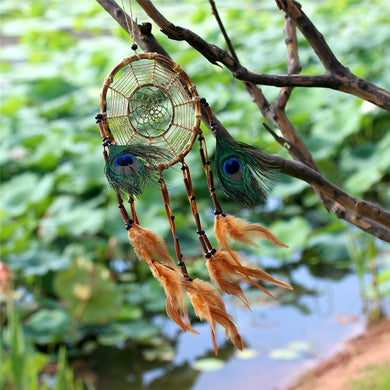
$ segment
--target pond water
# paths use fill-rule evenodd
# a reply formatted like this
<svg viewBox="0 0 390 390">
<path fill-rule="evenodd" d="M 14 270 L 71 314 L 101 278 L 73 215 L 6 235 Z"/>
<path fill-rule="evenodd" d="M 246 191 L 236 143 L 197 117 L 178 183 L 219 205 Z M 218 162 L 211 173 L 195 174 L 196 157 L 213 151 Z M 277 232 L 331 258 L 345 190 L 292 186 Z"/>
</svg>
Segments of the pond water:
<svg viewBox="0 0 390 390">
<path fill-rule="evenodd" d="M 245 343 L 245 350 L 240 353 L 236 351 L 229 341 L 225 342 L 223 329 L 219 329 L 218 338 L 220 350 L 216 358 L 212 349 L 208 324 L 195 324 L 194 328 L 201 334 L 197 336 L 178 332 L 176 327 L 170 321 L 162 320 L 164 333 L 176 337 L 175 354 L 173 360 L 163 362 L 143 360 L 139 351 L 125 348 L 121 349 L 103 347 L 99 347 L 86 362 L 87 368 L 94 376 L 97 390 L 142 389 L 208 390 L 222 388 L 226 390 L 238 390 L 241 386 L 247 390 L 274 390 L 281 389 L 290 383 L 306 369 L 333 353 L 339 348 L 342 342 L 363 330 L 365 323 L 360 296 L 358 279 L 355 274 L 329 266 L 311 267 L 297 264 L 290 271 L 290 282 L 296 287 L 294 292 L 275 291 L 279 299 L 275 302 L 252 290 L 247 291 L 252 308 L 252 312 L 240 306 L 234 298 L 226 300 L 228 312 L 234 316 Z"/>
</svg>

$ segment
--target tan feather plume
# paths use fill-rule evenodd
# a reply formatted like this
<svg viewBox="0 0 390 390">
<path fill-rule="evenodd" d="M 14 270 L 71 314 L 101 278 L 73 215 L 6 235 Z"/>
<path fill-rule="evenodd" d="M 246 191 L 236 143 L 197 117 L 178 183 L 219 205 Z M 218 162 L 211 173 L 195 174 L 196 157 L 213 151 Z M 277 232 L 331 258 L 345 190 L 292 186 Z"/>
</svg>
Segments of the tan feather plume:
<svg viewBox="0 0 390 390">
<path fill-rule="evenodd" d="M 258 288 L 274 299 L 276 298 L 254 279 L 257 279 L 281 286 L 288 289 L 293 290 L 292 286 L 288 283 L 274 277 L 262 269 L 255 269 L 244 266 L 237 266 L 233 261 L 230 255 L 230 253 L 218 250 L 212 257 L 208 259 L 206 264 L 211 278 L 222 291 L 231 295 L 235 295 L 241 299 L 245 305 L 249 308 L 249 303 L 244 293 L 238 283 L 242 281 L 249 283 Z"/>
<path fill-rule="evenodd" d="M 228 252 L 217 251 L 214 255 L 209 258 L 206 263 L 211 280 L 215 283 L 220 290 L 228 294 L 237 296 L 250 310 L 249 303 L 243 291 L 237 282 L 245 275 L 245 279 L 247 282 L 250 278 L 240 269 L 245 268 L 232 263 L 231 258 Z"/>
<path fill-rule="evenodd" d="M 275 235 L 266 228 L 261 225 L 256 223 L 252 224 L 242 219 L 229 215 L 217 215 L 215 219 L 214 230 L 215 235 L 219 243 L 218 249 L 222 247 L 226 249 L 230 248 L 229 240 L 233 239 L 233 240 L 245 243 L 250 245 L 257 246 L 257 245 L 251 238 L 255 237 L 261 239 L 266 239 L 275 246 L 282 247 L 289 247 L 277 239 Z"/>
<path fill-rule="evenodd" d="M 136 254 L 140 259 L 144 259 L 150 262 L 153 260 L 161 261 L 162 260 L 169 264 L 173 269 L 176 269 L 176 265 L 168 253 L 166 245 L 162 238 L 157 234 L 148 229 L 142 227 L 135 223 L 134 222 L 132 226 L 128 231 L 128 237 L 130 242 L 133 247 Z"/>
<path fill-rule="evenodd" d="M 200 334 L 192 328 L 188 317 L 188 313 L 184 301 L 184 289 L 183 280 L 180 274 L 176 270 L 158 262 L 153 262 L 151 263 L 147 262 L 155 278 L 159 280 L 164 289 L 165 293 L 167 297 L 166 302 L 166 310 L 168 315 L 182 330 L 191 332 L 193 334 Z"/>
<path fill-rule="evenodd" d="M 211 331 L 211 336 L 215 354 L 219 353 L 216 338 L 215 326 L 217 322 L 225 328 L 226 337 L 230 337 L 231 341 L 238 349 L 242 350 L 243 346 L 243 342 L 234 323 L 233 317 L 226 312 L 225 304 L 217 290 L 209 283 L 199 279 L 195 279 L 192 281 L 186 281 L 185 283 L 186 289 L 196 314 L 201 320 L 205 320 L 209 323 Z"/>
</svg>

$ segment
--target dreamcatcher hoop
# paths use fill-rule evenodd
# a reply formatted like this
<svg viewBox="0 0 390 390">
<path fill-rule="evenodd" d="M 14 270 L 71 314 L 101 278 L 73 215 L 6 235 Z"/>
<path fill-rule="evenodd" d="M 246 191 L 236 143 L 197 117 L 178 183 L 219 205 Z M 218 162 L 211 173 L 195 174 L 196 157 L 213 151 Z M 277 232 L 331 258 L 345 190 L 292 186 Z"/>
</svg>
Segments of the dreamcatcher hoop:
<svg viewBox="0 0 390 390">
<path fill-rule="evenodd" d="M 145 144 L 162 148 L 169 151 L 169 160 L 158 161 L 155 167 L 159 170 L 163 170 L 182 160 L 191 149 L 198 135 L 200 135 L 201 109 L 200 98 L 195 86 L 189 77 L 180 66 L 168 58 L 157 53 L 141 53 L 125 58 L 113 68 L 104 81 L 101 92 L 99 106 L 102 117 L 102 126 L 105 136 L 111 143 L 119 145 L 128 145 Z"/>
</svg>

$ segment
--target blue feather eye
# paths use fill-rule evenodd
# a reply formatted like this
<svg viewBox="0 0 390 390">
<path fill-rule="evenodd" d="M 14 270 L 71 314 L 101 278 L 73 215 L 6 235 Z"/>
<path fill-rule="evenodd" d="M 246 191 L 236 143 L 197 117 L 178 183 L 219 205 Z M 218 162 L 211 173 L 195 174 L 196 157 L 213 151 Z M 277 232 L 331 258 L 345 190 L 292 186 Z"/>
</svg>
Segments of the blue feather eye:
<svg viewBox="0 0 390 390">
<path fill-rule="evenodd" d="M 115 158 L 113 162 L 114 162 L 114 166 L 119 167 L 124 167 L 133 165 L 136 161 L 136 159 L 130 154 L 124 154 Z"/>
<path fill-rule="evenodd" d="M 240 160 L 234 157 L 227 158 L 229 159 L 224 160 L 222 168 L 223 168 L 223 172 L 227 175 L 231 176 L 236 174 L 241 170 L 242 164 Z"/>
</svg>

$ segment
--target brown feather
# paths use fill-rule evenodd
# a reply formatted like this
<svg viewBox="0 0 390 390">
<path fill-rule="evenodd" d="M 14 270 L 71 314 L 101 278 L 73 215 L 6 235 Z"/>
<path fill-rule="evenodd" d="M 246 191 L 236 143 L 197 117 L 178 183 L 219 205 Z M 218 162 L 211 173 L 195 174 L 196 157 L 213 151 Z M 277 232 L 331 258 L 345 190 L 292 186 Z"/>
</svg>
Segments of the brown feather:
<svg viewBox="0 0 390 390">
<path fill-rule="evenodd" d="M 273 295 L 267 291 L 264 287 L 257 283 L 255 279 L 257 279 L 278 285 L 291 290 L 293 289 L 290 284 L 274 277 L 263 270 L 250 268 L 242 265 L 239 267 L 235 264 L 230 256 L 230 253 L 221 251 L 218 250 L 210 259 L 208 259 L 206 264 L 208 268 L 211 278 L 222 291 L 229 294 L 235 295 L 241 299 L 247 306 L 249 309 L 249 303 L 238 283 L 242 281 L 249 283 L 261 290 L 271 297 L 275 299 Z M 245 272 L 241 271 L 243 267 Z"/>
<path fill-rule="evenodd" d="M 195 280 L 185 282 L 187 292 L 189 296 L 195 312 L 198 317 L 202 320 L 206 320 L 209 324 L 211 329 L 211 336 L 215 354 L 219 353 L 216 338 L 215 326 L 217 322 L 225 328 L 227 337 L 230 335 L 231 340 L 235 346 L 239 349 L 243 348 L 242 340 L 233 321 L 233 317 L 226 312 L 225 304 L 217 290 L 209 283 L 196 278 Z"/>
<path fill-rule="evenodd" d="M 213 319 L 218 323 L 225 328 L 226 339 L 230 337 L 233 344 L 237 349 L 242 350 L 243 348 L 243 341 L 234 323 L 234 318 L 225 311 L 227 310 L 222 310 L 217 307 L 211 307 L 210 310 Z"/>
<path fill-rule="evenodd" d="M 188 316 L 187 309 L 184 302 L 184 288 L 181 275 L 175 270 L 163 264 L 156 262 L 148 263 L 155 278 L 159 280 L 164 289 L 165 293 L 167 297 L 166 302 L 166 310 L 168 315 L 182 330 L 191 332 L 193 334 L 199 334 L 191 326 Z"/>
<path fill-rule="evenodd" d="M 289 283 L 276 278 L 271 275 L 265 271 L 261 269 L 253 269 L 246 267 L 245 267 L 250 277 L 274 284 L 285 288 L 293 291 L 293 287 Z"/>
<path fill-rule="evenodd" d="M 161 237 L 157 234 L 148 229 L 142 227 L 135 223 L 134 222 L 132 226 L 128 231 L 128 236 L 129 240 L 133 247 L 136 254 L 140 259 L 144 259 L 150 261 L 155 260 L 159 261 L 162 260 L 169 264 L 172 268 L 176 269 L 176 265 L 168 253 L 166 245 Z"/>
<path fill-rule="evenodd" d="M 231 247 L 229 241 L 229 226 L 226 222 L 226 217 L 228 216 L 223 217 L 222 215 L 218 215 L 215 217 L 214 228 L 214 232 L 215 236 L 218 241 L 218 246 L 217 250 L 220 250 L 222 248 L 226 249 L 229 254 L 236 264 L 241 270 L 245 274 L 245 270 L 240 261 L 238 256 L 235 251 Z"/>
<path fill-rule="evenodd" d="M 237 296 L 246 306 L 250 309 L 249 303 L 243 291 L 237 282 L 237 275 L 242 269 L 236 265 L 232 263 L 227 252 L 217 251 L 211 258 L 207 259 L 206 265 L 209 271 L 210 277 L 220 290 L 228 294 Z"/>
<path fill-rule="evenodd" d="M 252 224 L 242 219 L 229 215 L 224 216 L 222 215 L 217 215 L 215 219 L 214 231 L 220 247 L 224 247 L 226 249 L 230 246 L 228 238 L 254 246 L 258 245 L 250 238 L 255 237 L 261 239 L 266 239 L 275 246 L 284 247 L 288 247 L 287 245 L 278 240 L 274 234 L 264 227 L 256 223 Z"/>
</svg>

